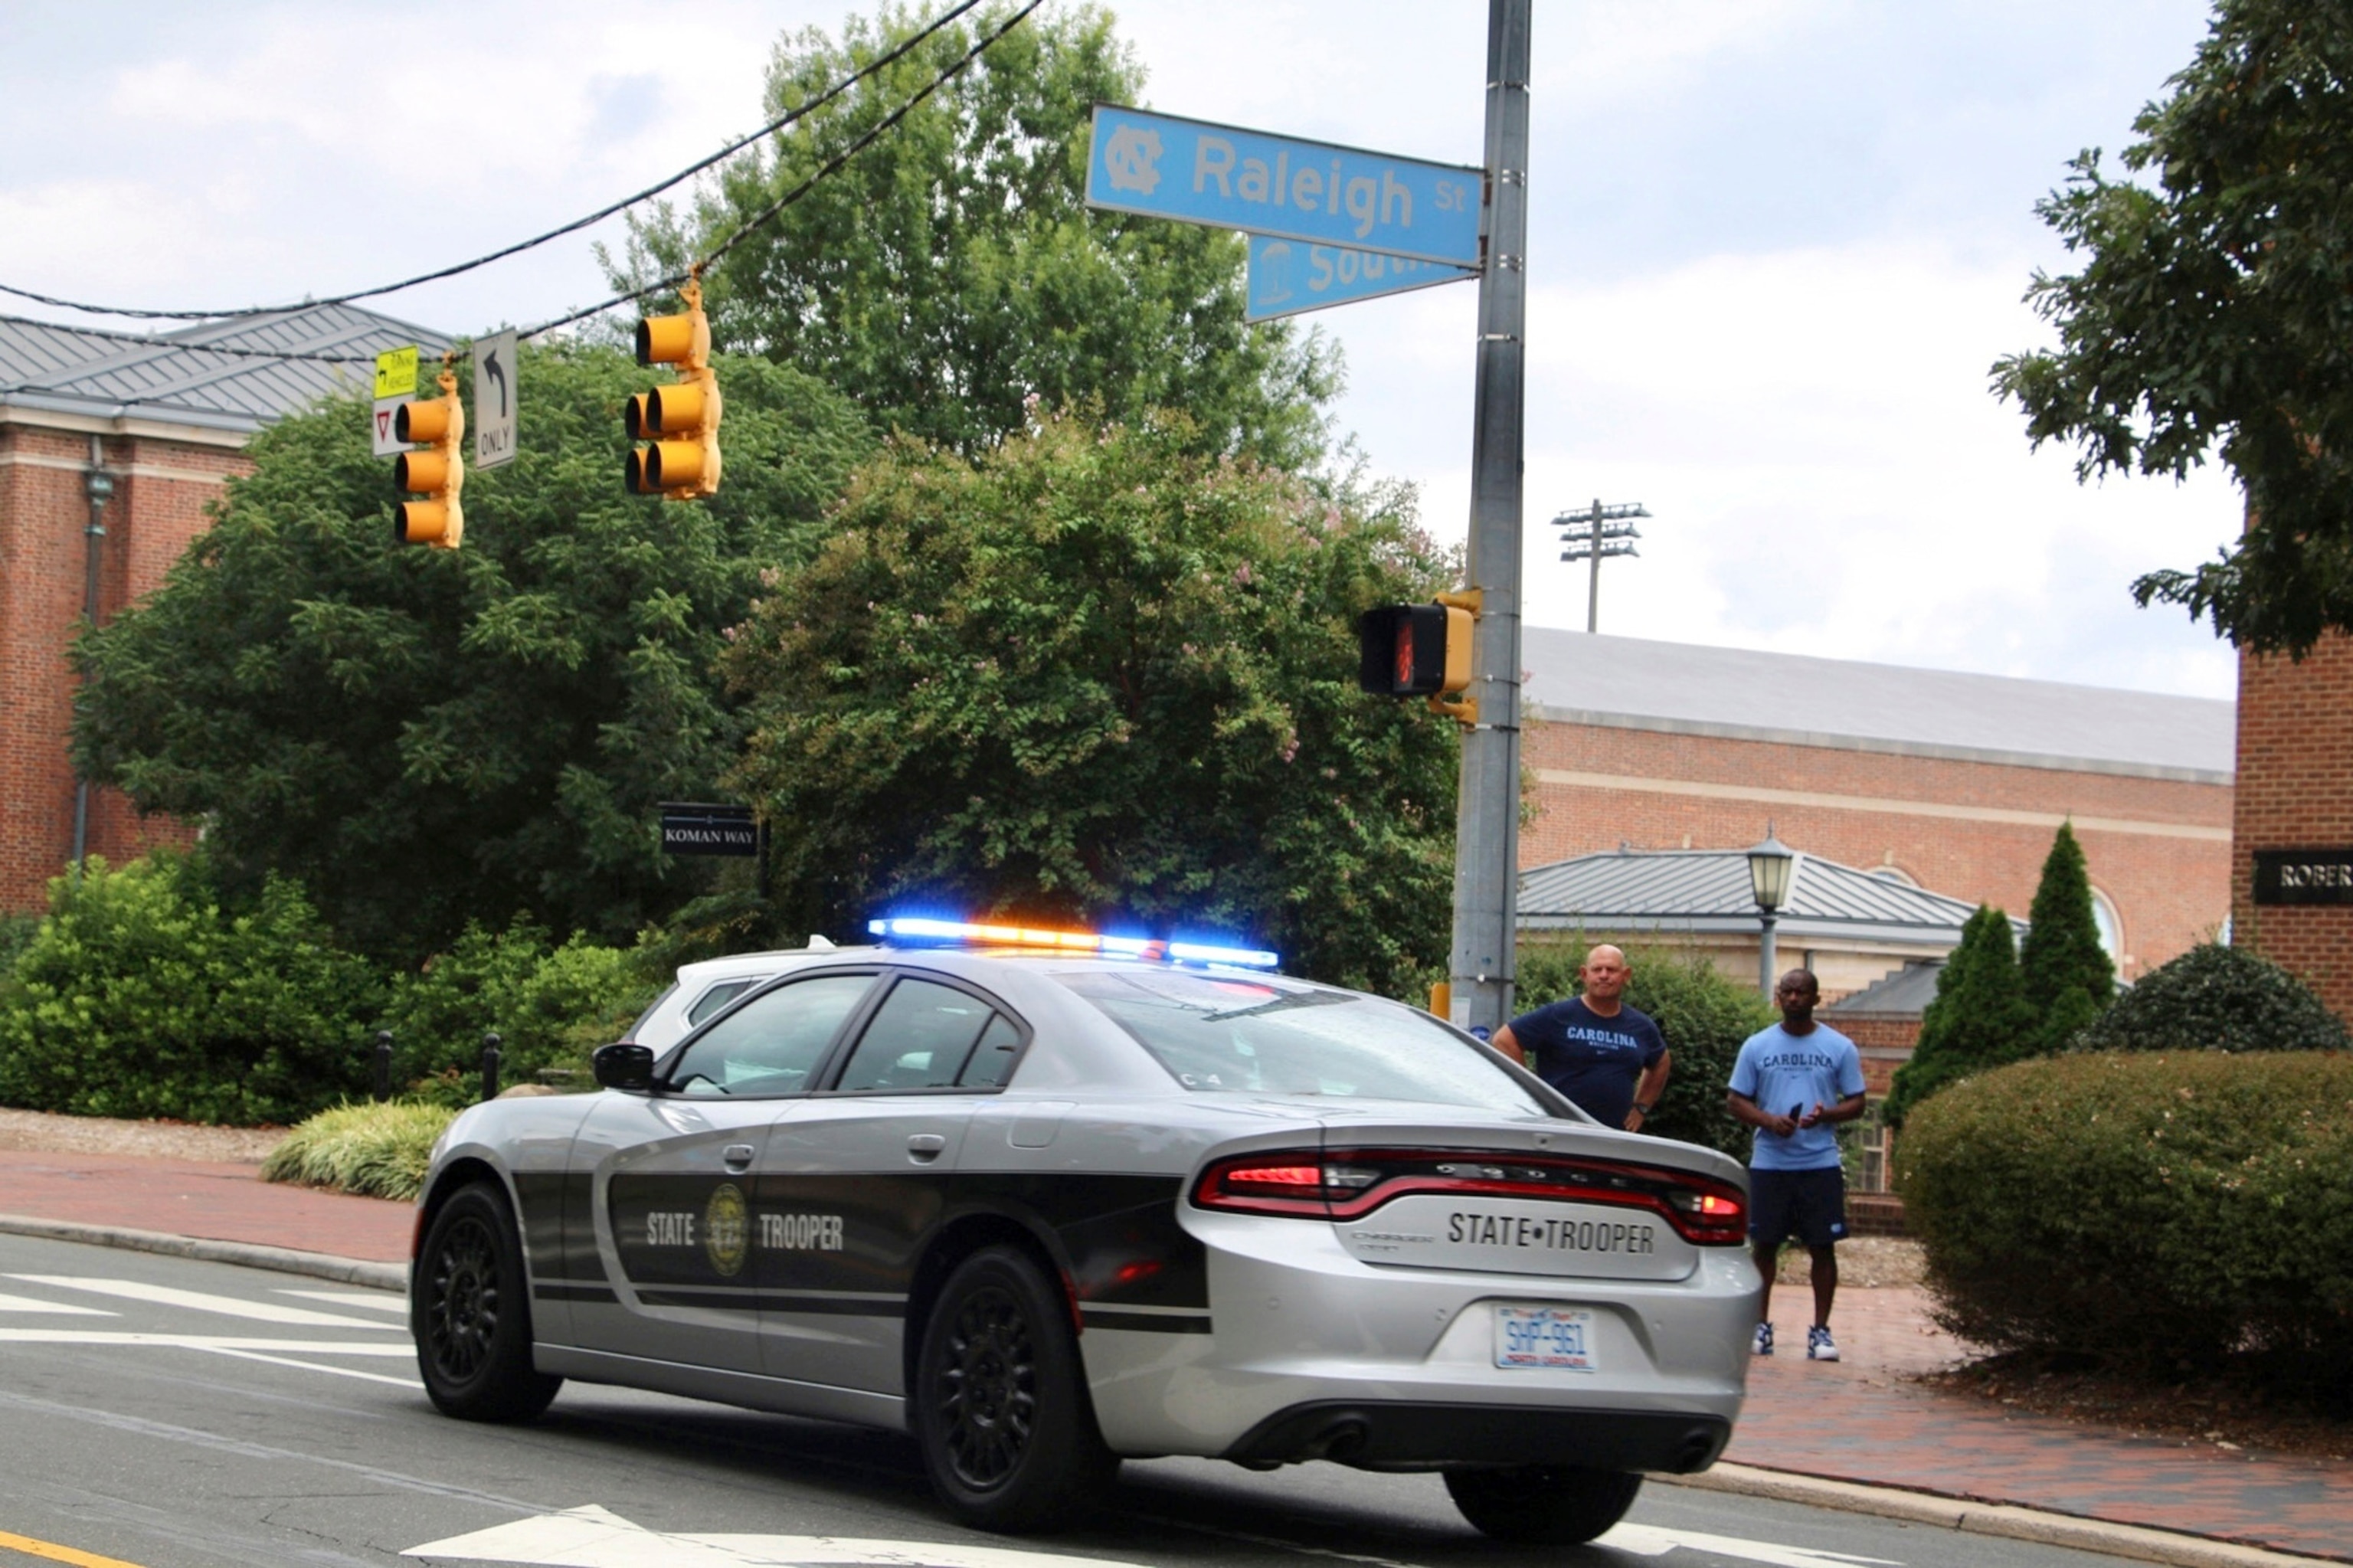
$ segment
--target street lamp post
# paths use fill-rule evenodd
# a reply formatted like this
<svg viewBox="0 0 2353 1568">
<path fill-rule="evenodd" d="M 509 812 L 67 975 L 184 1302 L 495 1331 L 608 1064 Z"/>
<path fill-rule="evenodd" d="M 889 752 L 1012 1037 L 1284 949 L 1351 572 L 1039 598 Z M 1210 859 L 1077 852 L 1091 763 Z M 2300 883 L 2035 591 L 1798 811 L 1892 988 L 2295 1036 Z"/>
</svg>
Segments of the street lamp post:
<svg viewBox="0 0 2353 1568">
<path fill-rule="evenodd" d="M 1759 911 L 1761 930 L 1759 966 L 1760 991 L 1769 999 L 1775 991 L 1777 955 L 1775 930 L 1778 910 L 1785 905 L 1789 892 L 1795 853 L 1778 840 L 1769 822 L 1767 839 L 1746 852 L 1751 877 L 1752 896 Z"/>
</svg>

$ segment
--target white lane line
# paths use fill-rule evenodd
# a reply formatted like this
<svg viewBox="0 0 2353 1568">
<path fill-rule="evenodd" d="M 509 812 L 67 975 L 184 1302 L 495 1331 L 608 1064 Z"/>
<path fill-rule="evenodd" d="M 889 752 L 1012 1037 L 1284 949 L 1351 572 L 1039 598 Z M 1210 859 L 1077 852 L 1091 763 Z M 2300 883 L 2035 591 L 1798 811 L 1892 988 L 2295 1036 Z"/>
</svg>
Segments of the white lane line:
<svg viewBox="0 0 2353 1568">
<path fill-rule="evenodd" d="M 115 1317 L 120 1314 L 104 1309 L 46 1301 L 7 1294 L 0 1293 L 0 1312 L 15 1312 L 82 1316 Z"/>
<path fill-rule="evenodd" d="M 343 1342 L 127 1331 L 47 1330 L 0 1328 L 0 1343 L 39 1343 L 77 1345 L 153 1346 L 201 1350 L 219 1349 L 308 1351 L 313 1353 L 403 1358 L 416 1354 L 411 1345 L 384 1341 Z"/>
<path fill-rule="evenodd" d="M 364 1308 L 406 1317 L 409 1305 L 405 1297 L 384 1292 L 350 1293 L 331 1291 L 275 1287 L 273 1294 L 290 1296 L 332 1304 Z"/>
<path fill-rule="evenodd" d="M 1679 1549 L 1713 1553 L 1780 1568 L 1853 1568 L 1857 1565 L 1871 1565 L 1874 1568 L 1904 1568 L 1896 1561 L 1687 1531 L 1622 1523 L 1597 1539 L 1594 1543 L 1651 1557 L 1663 1556 Z"/>
<path fill-rule="evenodd" d="M 671 1533 L 650 1531 L 595 1504 L 446 1539 L 406 1550 L 403 1556 L 467 1560 L 559 1568 L 778 1568 L 782 1565 L 853 1564 L 892 1568 L 1135 1568 L 1116 1560 L 1076 1557 L 990 1546 L 811 1536 Z"/>
<path fill-rule="evenodd" d="M 396 1328 L 400 1325 L 322 1312 L 314 1309 L 179 1289 L 125 1279 L 17 1274 L 6 1277 L 64 1288 L 82 1290 L 111 1297 L 289 1325 L 377 1330 Z"/>
<path fill-rule="evenodd" d="M 416 1379 L 396 1377 L 243 1350 L 216 1346 L 210 1348 L 214 1353 L 235 1358 L 327 1373 L 395 1386 L 408 1390 L 420 1390 L 423 1385 Z"/>
</svg>

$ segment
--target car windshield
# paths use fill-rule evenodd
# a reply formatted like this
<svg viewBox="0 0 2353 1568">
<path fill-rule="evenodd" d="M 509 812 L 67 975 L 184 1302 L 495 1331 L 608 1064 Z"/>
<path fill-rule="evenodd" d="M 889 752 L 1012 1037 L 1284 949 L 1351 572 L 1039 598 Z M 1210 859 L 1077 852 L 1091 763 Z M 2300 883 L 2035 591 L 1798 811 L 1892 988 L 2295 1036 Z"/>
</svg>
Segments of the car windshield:
<svg viewBox="0 0 2353 1568">
<path fill-rule="evenodd" d="M 1504 1114 L 1543 1114 L 1545 1108 L 1493 1061 L 1434 1021 L 1409 1008 L 1349 992 L 1269 978 L 1234 977 L 1140 967 L 1133 970 L 1060 971 L 1054 978 L 1120 1024 L 1187 1088 L 1424 1102 L 1475 1107 Z"/>
</svg>

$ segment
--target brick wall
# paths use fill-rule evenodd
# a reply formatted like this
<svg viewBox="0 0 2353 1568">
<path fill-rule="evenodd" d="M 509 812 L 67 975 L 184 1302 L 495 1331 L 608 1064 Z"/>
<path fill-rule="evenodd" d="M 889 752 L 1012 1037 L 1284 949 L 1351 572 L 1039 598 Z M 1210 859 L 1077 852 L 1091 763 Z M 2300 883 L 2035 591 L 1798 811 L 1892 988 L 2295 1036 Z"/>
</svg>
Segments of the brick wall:
<svg viewBox="0 0 2353 1568">
<path fill-rule="evenodd" d="M 1614 848 L 1744 848 L 1763 837 L 1768 821 L 1790 845 L 1858 867 L 1892 866 L 1932 891 L 1997 905 L 2024 918 L 2059 820 L 2072 816 L 2094 883 L 2119 915 L 2124 973 L 2131 979 L 2213 935 L 2231 908 L 2232 785 L 1902 755 L 1832 747 L 1676 734 L 1609 726 L 1531 722 L 1524 734 L 1524 762 L 1532 774 L 1535 819 L 1522 830 L 1521 863 L 1526 867 Z"/>
<path fill-rule="evenodd" d="M 88 435 L 13 422 L 0 423 L 0 912 L 38 909 L 47 884 L 70 860 L 75 786 L 68 746 L 74 683 L 67 652 L 82 620 L 89 511 L 83 482 L 91 451 Z M 143 436 L 102 437 L 101 452 L 117 488 L 104 513 L 99 590 L 102 620 L 153 589 L 206 523 L 206 506 L 219 496 L 225 479 L 247 466 L 235 449 Z M 177 823 L 140 820 L 119 793 L 94 790 L 88 841 L 90 850 L 119 863 L 160 842 L 185 842 L 192 835 Z"/>
<path fill-rule="evenodd" d="M 2253 858 L 2256 850 L 2353 846 L 2353 640 L 2337 634 L 2324 640 L 2304 662 L 2242 654 L 2240 671 L 2237 791 L 2232 866 L 2234 939 L 2304 977 L 2339 1016 L 2353 1022 L 2353 906 L 2254 906 L 2252 901 Z"/>
</svg>

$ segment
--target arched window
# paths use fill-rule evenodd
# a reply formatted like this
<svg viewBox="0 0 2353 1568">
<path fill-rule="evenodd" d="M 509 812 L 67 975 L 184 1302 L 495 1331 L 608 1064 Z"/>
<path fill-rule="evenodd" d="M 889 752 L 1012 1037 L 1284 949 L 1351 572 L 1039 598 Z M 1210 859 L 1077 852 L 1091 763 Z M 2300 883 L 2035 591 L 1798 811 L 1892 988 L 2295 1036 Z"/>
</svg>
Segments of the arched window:
<svg viewBox="0 0 2353 1568">
<path fill-rule="evenodd" d="M 2121 920 L 2119 913 L 2110 899 L 2094 886 L 2092 891 L 2094 916 L 2100 943 L 2112 963 L 2121 967 L 2123 950 Z"/>
<path fill-rule="evenodd" d="M 1921 885 L 1910 874 L 1892 863 L 1883 863 L 1869 869 L 1868 874 L 1875 878 L 1899 885 L 1915 888 Z"/>
</svg>

